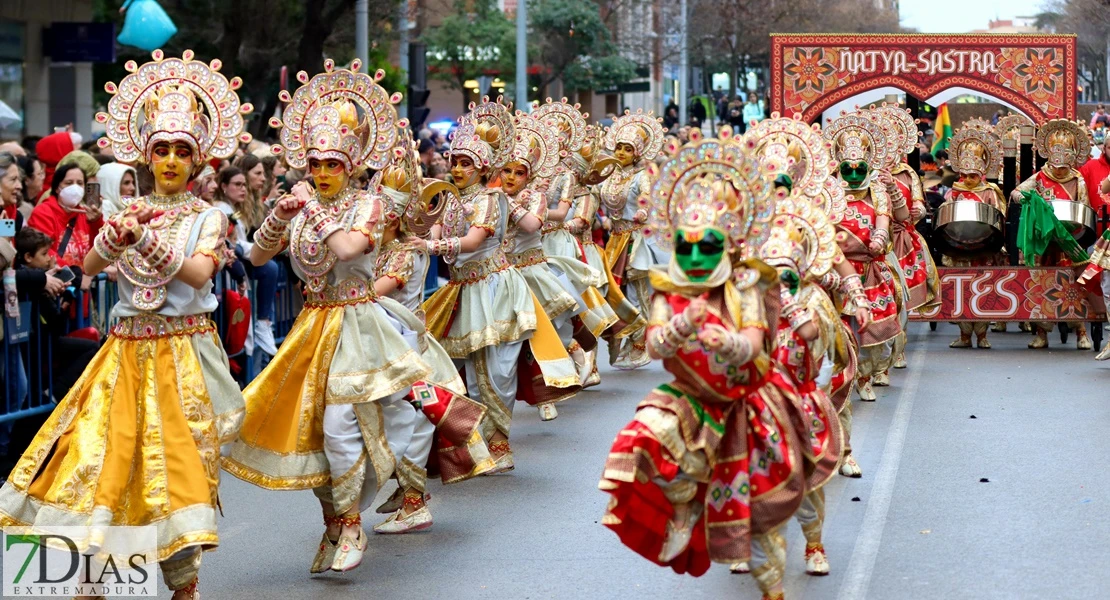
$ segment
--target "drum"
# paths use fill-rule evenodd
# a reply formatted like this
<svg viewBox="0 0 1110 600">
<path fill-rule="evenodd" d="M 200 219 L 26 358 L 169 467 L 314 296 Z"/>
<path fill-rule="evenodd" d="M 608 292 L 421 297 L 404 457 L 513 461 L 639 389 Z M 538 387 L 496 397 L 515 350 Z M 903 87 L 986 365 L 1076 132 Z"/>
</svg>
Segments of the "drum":
<svg viewBox="0 0 1110 600">
<path fill-rule="evenodd" d="M 1088 205 L 1076 202 L 1061 200 L 1052 200 L 1051 204 L 1055 215 L 1069 230 L 1082 248 L 1087 249 L 1097 239 L 1097 220 L 1094 210 Z"/>
<path fill-rule="evenodd" d="M 937 210 L 935 225 L 938 240 L 945 254 L 958 257 L 998 252 L 1004 243 L 1004 216 L 998 209 L 989 204 L 968 200 L 958 200 L 942 204 Z"/>
</svg>

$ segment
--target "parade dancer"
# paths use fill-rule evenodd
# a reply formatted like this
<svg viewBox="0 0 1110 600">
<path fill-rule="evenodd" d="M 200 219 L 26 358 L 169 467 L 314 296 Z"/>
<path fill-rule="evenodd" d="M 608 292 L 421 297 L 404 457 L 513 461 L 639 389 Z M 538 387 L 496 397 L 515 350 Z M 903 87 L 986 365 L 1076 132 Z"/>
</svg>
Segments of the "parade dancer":
<svg viewBox="0 0 1110 600">
<path fill-rule="evenodd" d="M 894 198 L 900 195 L 906 204 L 906 210 L 895 208 L 891 225 L 893 250 L 905 285 L 905 312 L 915 311 L 931 304 L 939 297 L 939 277 L 930 251 L 924 237 L 915 229 L 915 224 L 925 216 L 926 210 L 923 188 L 919 176 L 907 162 L 907 156 L 914 151 L 918 141 L 919 133 L 916 122 L 907 109 L 892 105 L 884 104 L 870 110 L 876 117 L 887 120 L 887 130 L 893 133 L 893 148 L 889 159 L 890 171 L 899 192 L 891 197 L 893 204 L 902 204 Z M 900 369 L 906 367 L 904 348 L 896 357 L 892 366 Z M 884 382 L 888 380 L 884 373 Z"/>
<path fill-rule="evenodd" d="M 459 195 L 451 183 L 421 178 L 415 148 L 405 148 L 410 142 L 402 141 L 396 150 L 394 164 L 381 173 L 379 191 L 386 208 L 383 215 L 382 248 L 377 260 L 374 287 L 376 295 L 396 300 L 423 321 L 422 304 L 425 278 L 431 261 L 418 240 L 427 236 L 448 203 L 439 194 Z M 435 338 L 429 335 L 423 338 L 422 358 L 434 371 L 426 380 L 415 383 L 409 400 L 436 426 L 437 443 L 435 457 L 429 461 L 423 445 L 409 444 L 402 462 L 423 467 L 423 461 L 436 463 L 442 483 L 449 484 L 465 480 L 493 469 L 494 464 L 478 428 L 487 411 L 481 404 L 465 397 L 466 388 L 449 356 Z M 390 517 L 373 528 L 376 533 L 400 534 L 425 529 L 433 524 L 427 504 L 426 477 L 417 472 L 412 476 L 408 476 L 389 499 L 375 510 Z"/>
<path fill-rule="evenodd" d="M 1025 195 L 1034 192 L 1049 203 L 1060 200 L 1090 205 L 1086 184 L 1076 167 L 1089 157 L 1091 144 L 1087 129 L 1081 124 L 1065 119 L 1053 119 L 1043 124 L 1037 131 L 1035 146 L 1038 154 L 1047 160 L 1042 168 L 1019 185 L 1011 194 L 1011 201 L 1025 203 Z M 1042 255 L 1023 257 L 1027 264 L 1039 266 L 1070 266 L 1076 263 L 1058 243 L 1052 243 Z M 1036 325 L 1036 337 L 1029 344 L 1029 348 L 1038 349 L 1048 347 L 1048 334 L 1052 326 L 1049 322 Z M 1083 323 L 1073 323 L 1073 327 L 1077 333 L 1077 349 L 1090 350 L 1094 346 Z M 1029 212 L 1023 212 L 1023 220 L 1029 218 Z"/>
<path fill-rule="evenodd" d="M 588 283 L 592 286 L 581 293 L 587 311 L 583 316 L 584 325 L 597 337 L 621 340 L 642 330 L 646 325 L 646 320 L 639 311 L 624 295 L 612 274 L 603 247 L 594 242 L 593 227 L 600 205 L 599 195 L 590 188 L 598 185 L 614 172 L 618 164 L 616 159 L 602 154 L 600 132 L 586 124 L 583 113 L 564 101 L 549 101 L 534 112 L 535 117 L 555 126 L 561 132 L 561 147 L 565 155 L 547 191 L 549 211 L 543 229 L 543 247 L 549 257 L 563 257 L 585 263 L 597 277 L 593 282 L 582 278 L 580 285 Z M 596 370 L 596 350 L 588 353 L 591 370 L 585 385 L 594 385 L 601 380 Z"/>
<path fill-rule="evenodd" d="M 501 183 L 510 207 L 511 218 L 502 245 L 509 261 L 523 276 L 538 304 L 558 334 L 558 339 L 574 362 L 555 366 L 549 361 L 545 368 L 550 373 L 554 367 L 561 374 L 572 368 L 578 375 L 578 385 L 567 388 L 553 388 L 554 394 L 534 395 L 532 386 L 527 386 L 517 394 L 539 409 L 541 420 L 547 421 L 558 417 L 555 403 L 574 396 L 591 373 L 583 347 L 575 337 L 575 316 L 583 313 L 585 308 L 566 274 L 568 270 L 581 275 L 586 264 L 560 258 L 549 260 L 542 246 L 542 226 L 547 214 L 547 200 L 543 192 L 529 186 L 538 178 L 545 180 L 552 175 L 561 158 L 558 132 L 543 122 L 518 111 L 514 121 L 516 137 L 509 161 L 501 169 Z M 543 372 L 533 367 L 529 374 L 541 384 L 537 389 L 550 389 L 543 382 Z M 597 340 L 589 334 L 586 339 L 592 350 Z M 560 259 L 562 268 L 555 265 Z"/>
<path fill-rule="evenodd" d="M 647 342 L 651 355 L 661 360 L 674 380 L 655 389 L 638 407 L 634 420 L 620 430 L 608 458 L 599 488 L 612 495 L 603 521 L 630 548 L 656 564 L 696 576 L 706 573 L 711 562 L 726 563 L 749 562 L 765 599 L 781 599 L 786 545 L 780 529 L 801 503 L 805 485 L 800 442 L 790 421 L 792 385 L 770 360 L 771 323 L 777 320 L 766 312 L 764 295 L 777 280 L 775 271 L 758 260 L 740 260 L 744 244 L 757 247 L 769 236 L 774 190 L 772 176 L 762 170 L 748 145 L 730 138 L 701 140 L 686 147 L 660 169 L 660 179 L 652 188 L 648 230 L 675 249 L 670 263 L 650 271 L 655 292 Z"/>
<path fill-rule="evenodd" d="M 949 148 L 951 165 L 962 176 L 945 195 L 945 202 L 968 201 L 984 203 L 994 207 L 1005 217 L 1008 204 L 1001 189 L 986 179 L 996 177 L 1002 162 L 1002 141 L 988 121 L 978 118 L 968 120 L 953 136 Z M 976 334 L 976 347 L 986 349 L 992 348 L 987 337 L 989 322 L 959 322 L 960 336 L 949 345 L 953 348 L 970 348 L 972 344 L 972 333 Z M 943 256 L 944 266 L 955 267 L 1009 266 L 1005 256 L 999 252 L 990 252 L 972 256 L 953 257 Z"/>
<path fill-rule="evenodd" d="M 378 83 L 385 73 L 361 74 L 358 60 L 348 69 L 337 69 L 329 58 L 323 72 L 311 78 L 303 71 L 296 76 L 302 85 L 292 95 L 283 90 L 278 97 L 286 104 L 282 120 L 270 119 L 271 126 L 280 129 L 280 144 L 273 147 L 293 167 L 311 172 L 316 190 L 303 183 L 279 200 L 255 236 L 250 260 L 260 265 L 287 248 L 294 273 L 304 282 L 308 299 L 273 360 L 245 390 L 247 414 L 241 434 L 223 463 L 227 472 L 269 490 L 314 490 L 323 509 L 325 530 L 309 572 L 348 571 L 360 565 L 368 542 L 359 514 L 368 507 L 384 482 L 395 473 L 402 488 L 420 488 L 434 433 L 434 425 L 405 399 L 412 385 L 433 374 L 419 353 L 424 326 L 406 307 L 376 294 L 373 285 L 385 209 L 382 199 L 353 185 L 362 170 L 386 168 L 406 123 L 398 120 L 394 105 L 401 95 L 390 96 Z M 423 510 L 424 498 L 420 495 L 404 508 L 407 514 Z"/>
<path fill-rule="evenodd" d="M 858 320 L 853 325 L 859 340 L 857 387 L 862 400 L 873 402 L 876 398 L 871 385 L 871 377 L 889 369 L 895 355 L 895 344 L 904 334 L 899 320 L 896 283 L 890 267 L 885 260 L 890 238 L 891 203 L 888 193 L 897 190 L 889 174 L 876 171 L 873 166 L 883 164 L 889 151 L 887 131 L 875 120 L 859 112 L 845 114 L 833 121 L 822 133 L 834 144 L 834 157 L 838 163 L 838 174 L 847 195 L 847 209 L 837 228 L 843 235 L 840 242 L 842 251 L 855 270 L 862 277 L 864 292 L 870 306 L 871 322 L 862 329 Z M 841 314 L 853 315 L 847 308 L 845 304 Z"/>
<path fill-rule="evenodd" d="M 136 199 L 127 210 L 107 219 L 84 263 L 85 274 L 94 275 L 113 265 L 119 270 L 119 297 L 111 316 L 117 320 L 106 342 L 75 385 L 52 412 L 0 490 L 0 524 L 35 527 L 80 526 L 89 528 L 88 538 L 73 540 L 82 552 L 99 550 L 116 558 L 123 549 L 104 544 L 106 526 L 151 526 L 157 530 L 157 560 L 175 600 L 200 598 L 197 586 L 202 551 L 218 546 L 217 525 L 220 445 L 233 441 L 243 420 L 243 402 L 210 314 L 218 308 L 212 279 L 224 264 L 224 238 L 229 224 L 222 213 L 189 193 L 186 186 L 211 158 L 228 159 L 251 136 L 242 132 L 250 104 L 241 104 L 236 92 L 241 82 L 219 74 L 220 62 L 195 62 L 191 49 L 172 59 L 157 50 L 146 65 L 129 61 L 119 86 L 108 82 L 108 112 L 96 115 L 107 131 L 99 145 L 112 148 L 119 162 L 142 165 L 153 174 L 154 194 Z"/>
<path fill-rule="evenodd" d="M 812 575 L 828 575 L 829 567 L 822 540 L 825 511 L 823 486 L 836 474 L 843 447 L 843 432 L 834 407 L 824 387 L 829 383 L 837 354 L 839 312 L 819 282 L 842 255 L 836 243 L 836 230 L 819 207 L 803 194 L 777 200 L 771 237 L 757 249 L 747 248 L 779 272 L 779 303 L 780 315 L 772 358 L 791 378 L 796 387 L 794 420 L 805 458 L 806 495 L 796 514 L 807 542 L 804 555 L 806 572 Z"/>
<path fill-rule="evenodd" d="M 847 207 L 841 183 L 832 174 L 838 165 L 832 156 L 832 144 L 822 136 L 819 126 L 806 124 L 799 117 L 785 118 L 773 112 L 771 117 L 752 125 L 746 137 L 751 140 L 764 168 L 777 175 L 776 182 L 787 194 L 799 198 L 803 197 L 817 208 L 829 224 L 834 226 L 842 219 Z M 861 477 L 861 470 L 851 454 L 850 436 L 852 420 L 850 396 L 857 368 L 857 352 L 855 336 L 845 322 L 838 319 L 834 324 L 834 337 L 827 343 L 833 360 L 824 362 L 822 367 L 831 370 L 830 377 L 822 379 L 822 388 L 831 399 L 836 409 L 843 434 L 843 446 L 840 473 L 850 477 Z M 869 306 L 859 276 L 836 245 L 831 268 L 824 271 L 818 282 L 837 307 L 845 303 L 860 323 L 868 324 L 870 320 Z M 836 298 L 844 298 L 844 302 L 836 303 Z"/>
<path fill-rule="evenodd" d="M 567 355 L 521 274 L 506 257 L 502 244 L 511 219 L 518 221 L 527 218 L 526 211 L 512 208 L 502 190 L 487 188 L 487 183 L 511 159 L 516 134 L 512 116 L 507 107 L 486 98 L 461 119 L 449 153 L 452 177 L 462 196 L 449 199 L 441 226 L 433 229 L 432 240 L 424 242 L 428 253 L 442 257 L 449 266 L 450 281 L 424 303 L 429 331 L 437 337 L 452 358 L 463 363 L 468 393 L 489 409 L 481 429 L 496 463 L 495 474 L 515 468 L 509 438 L 513 407 L 518 396 L 518 370 L 524 344 L 543 333 L 540 343 L 530 343 L 532 356 L 542 369 L 548 359 L 560 363 Z M 578 386 L 579 376 L 572 368 L 557 381 L 541 381 L 556 388 Z"/>
<path fill-rule="evenodd" d="M 616 281 L 630 292 L 630 297 L 642 313 L 646 314 L 652 293 L 647 274 L 653 265 L 667 263 L 667 256 L 654 241 L 645 237 L 642 231 L 648 212 L 639 206 L 639 197 L 649 186 L 645 169 L 656 158 L 662 147 L 665 133 L 659 120 L 649 112 L 637 111 L 616 118 L 605 134 L 605 147 L 620 162 L 620 168 L 599 186 L 601 204 L 612 223 L 611 235 L 606 245 L 607 263 Z M 622 344 L 615 339 L 610 342 L 610 362 L 614 367 L 632 369 L 646 365 L 650 360 L 645 347 L 643 331 L 632 335 Z"/>
</svg>

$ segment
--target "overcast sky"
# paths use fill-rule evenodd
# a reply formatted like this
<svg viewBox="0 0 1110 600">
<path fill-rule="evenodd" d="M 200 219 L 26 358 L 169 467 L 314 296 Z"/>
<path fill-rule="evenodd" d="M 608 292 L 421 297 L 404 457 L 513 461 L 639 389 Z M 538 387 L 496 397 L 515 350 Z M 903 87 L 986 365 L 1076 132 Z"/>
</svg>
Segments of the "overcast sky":
<svg viewBox="0 0 1110 600">
<path fill-rule="evenodd" d="M 1041 11 L 1041 7 L 1046 4 L 1048 0 L 901 0 L 900 5 L 901 26 L 915 28 L 922 33 L 962 33 L 977 29 L 986 29 L 991 19 L 1010 19 L 1017 16 L 1031 16 Z"/>
</svg>

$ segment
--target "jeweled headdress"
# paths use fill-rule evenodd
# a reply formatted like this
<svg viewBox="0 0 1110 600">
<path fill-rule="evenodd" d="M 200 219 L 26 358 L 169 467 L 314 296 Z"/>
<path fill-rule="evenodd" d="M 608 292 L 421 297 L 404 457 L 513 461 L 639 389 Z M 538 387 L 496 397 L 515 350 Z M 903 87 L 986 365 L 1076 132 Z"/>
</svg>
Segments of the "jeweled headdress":
<svg viewBox="0 0 1110 600">
<path fill-rule="evenodd" d="M 713 227 L 720 229 L 728 236 L 732 250 L 738 253 L 744 244 L 758 246 L 769 234 L 769 225 L 773 216 L 776 194 L 773 182 L 774 176 L 762 168 L 757 158 L 751 141 L 732 137 L 726 127 L 719 138 L 708 138 L 689 143 L 678 151 L 675 156 L 659 167 L 650 166 L 654 182 L 648 194 L 640 198 L 641 205 L 649 210 L 648 226 L 644 230 L 645 235 L 652 235 L 663 247 L 672 248 L 675 231 L 679 227 L 694 229 Z"/>
<path fill-rule="evenodd" d="M 516 134 L 509 162 L 521 162 L 529 168 L 529 178 L 549 177 L 553 175 L 563 155 L 561 150 L 558 132 L 546 123 L 532 116 L 517 111 L 514 123 Z"/>
<path fill-rule="evenodd" d="M 229 80 L 219 72 L 222 64 L 217 58 L 207 64 L 195 60 L 193 50 L 185 50 L 181 58 L 166 58 L 162 50 L 152 52 L 153 60 L 140 66 L 134 61 L 127 61 L 124 66 L 129 73 L 117 85 L 111 82 L 105 83 L 105 89 L 111 96 L 107 111 L 96 114 L 96 120 L 105 126 L 106 135 L 97 142 L 102 147 L 111 147 L 118 162 L 131 164 L 149 162 L 153 143 L 161 141 L 181 141 L 190 145 L 199 158 L 198 165 L 210 158 L 226 159 L 234 155 L 239 143 L 249 143 L 253 137 L 244 131 L 244 116 L 254 110 L 249 103 L 241 104 L 236 90 L 242 85 L 238 76 Z"/>
<path fill-rule="evenodd" d="M 769 238 L 757 247 L 748 246 L 750 252 L 771 266 L 786 266 L 796 270 L 800 275 L 816 280 L 825 275 L 834 265 L 839 255 L 835 228 L 823 212 L 800 195 L 777 200 Z"/>
<path fill-rule="evenodd" d="M 385 215 L 387 219 L 400 219 L 402 231 L 419 237 L 426 237 L 434 225 L 438 223 L 447 204 L 439 194 L 459 196 L 457 188 L 450 183 L 432 178 L 422 178 L 420 169 L 416 141 L 403 140 L 393 151 L 394 160 L 387 168 L 377 174 L 371 184 L 373 189 L 379 192 L 385 204 Z"/>
<path fill-rule="evenodd" d="M 659 153 L 664 142 L 665 132 L 659 119 L 654 117 L 653 113 L 638 110 L 634 113 L 626 111 L 624 115 L 615 118 L 612 125 L 607 130 L 604 142 L 605 148 L 611 152 L 615 150 L 617 145 L 623 143 L 631 145 L 639 158 L 646 161 L 652 161 Z"/>
<path fill-rule="evenodd" d="M 1011 114 L 1000 118 L 994 127 L 995 133 L 1003 140 L 1010 139 L 1019 140 L 1021 128 L 1026 125 L 1034 125 L 1033 121 L 1024 115 L 1020 114 Z"/>
<path fill-rule="evenodd" d="M 1086 127 L 1076 122 L 1065 119 L 1052 119 L 1039 127 L 1036 135 L 1035 146 L 1039 155 L 1047 160 L 1048 167 L 1077 167 L 1079 162 L 1086 160 L 1090 153 L 1091 147 L 1090 137 Z"/>
<path fill-rule="evenodd" d="M 1002 161 L 1002 141 L 991 124 L 982 118 L 971 118 L 953 135 L 949 146 L 950 158 L 954 169 L 960 173 L 975 173 L 982 177 L 992 178 L 996 176 Z"/>
<path fill-rule="evenodd" d="M 287 163 L 293 168 L 304 169 L 310 158 L 340 160 L 350 174 L 366 168 L 379 170 L 388 165 L 393 156 L 392 152 L 407 122 L 398 118 L 394 105 L 401 101 L 401 93 L 390 94 L 378 83 L 386 74 L 380 70 L 372 76 L 359 71 L 362 63 L 356 59 L 349 69 L 335 70 L 335 62 L 329 59 L 324 62 L 324 72 L 310 78 L 303 70 L 296 77 L 303 85 L 291 95 L 284 89 L 279 94 L 279 99 L 286 104 L 282 120 L 271 118 L 270 126 L 280 130 L 280 144 L 272 147 L 274 154 L 284 154 Z"/>
<path fill-rule="evenodd" d="M 449 154 L 469 156 L 480 170 L 498 171 L 510 160 L 516 135 L 511 108 L 511 104 L 505 105 L 500 97 L 493 101 L 484 96 L 482 103 L 470 103 L 470 112 L 459 118 L 460 125 L 451 143 Z"/>
<path fill-rule="evenodd" d="M 588 125 L 586 120 L 589 115 L 581 111 L 580 104 L 571 105 L 565 97 L 558 101 L 547 98 L 545 103 L 532 112 L 531 116 L 552 126 L 559 132 L 562 150 L 568 153 L 575 152 L 587 142 Z"/>
<path fill-rule="evenodd" d="M 898 162 L 905 156 L 913 152 L 918 140 L 920 133 L 917 127 L 917 123 L 908 110 L 892 104 L 883 103 L 883 104 L 870 110 L 877 116 L 887 120 L 890 130 L 895 134 L 894 161 Z"/>
<path fill-rule="evenodd" d="M 812 197 L 820 195 L 826 181 L 836 169 L 836 163 L 832 157 L 832 144 L 822 136 L 819 126 L 806 124 L 799 116 L 792 118 L 780 117 L 778 113 L 772 113 L 770 118 L 759 122 L 750 127 L 745 137 L 752 141 L 763 167 L 772 173 L 789 175 L 793 183 L 793 191 Z"/>
<path fill-rule="evenodd" d="M 823 131 L 825 137 L 833 143 L 833 155 L 838 164 L 842 162 L 865 162 L 873 168 L 881 168 L 888 164 L 891 147 L 891 137 L 883 123 L 870 117 L 860 111 L 842 114 L 839 118 L 833 120 Z"/>
</svg>

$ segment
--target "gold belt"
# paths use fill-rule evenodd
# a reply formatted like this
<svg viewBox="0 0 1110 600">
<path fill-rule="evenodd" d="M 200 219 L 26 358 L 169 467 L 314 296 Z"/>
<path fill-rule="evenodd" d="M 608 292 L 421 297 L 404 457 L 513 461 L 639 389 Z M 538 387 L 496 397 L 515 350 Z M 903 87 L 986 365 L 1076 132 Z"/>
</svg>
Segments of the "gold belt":
<svg viewBox="0 0 1110 600">
<path fill-rule="evenodd" d="M 328 308 L 337 306 L 352 305 L 375 301 L 377 297 L 370 281 L 357 278 L 348 278 L 334 285 L 328 285 L 319 292 L 310 292 L 305 304 L 305 308 Z"/>
<path fill-rule="evenodd" d="M 484 259 L 469 261 L 458 266 L 449 266 L 450 283 L 454 285 L 465 285 L 475 283 L 484 279 L 492 274 L 503 271 L 513 266 L 502 250 L 498 249 L 495 254 Z"/>
<path fill-rule="evenodd" d="M 216 326 L 207 315 L 166 316 L 153 313 L 121 318 L 111 331 L 113 336 L 126 339 L 150 339 L 177 336 L 185 336 L 216 331 Z"/>
<path fill-rule="evenodd" d="M 547 259 L 545 252 L 542 248 L 533 248 L 520 253 L 508 254 L 507 256 L 509 260 L 515 267 L 522 268 L 545 263 Z"/>
<path fill-rule="evenodd" d="M 545 221 L 542 226 L 541 231 L 544 235 L 564 228 L 564 223 L 559 222 Z"/>
<path fill-rule="evenodd" d="M 638 230 L 643 228 L 643 224 L 637 223 L 634 221 L 619 219 L 614 219 L 612 223 L 612 232 L 618 234 Z"/>
</svg>

